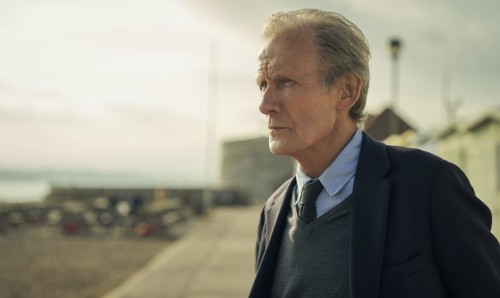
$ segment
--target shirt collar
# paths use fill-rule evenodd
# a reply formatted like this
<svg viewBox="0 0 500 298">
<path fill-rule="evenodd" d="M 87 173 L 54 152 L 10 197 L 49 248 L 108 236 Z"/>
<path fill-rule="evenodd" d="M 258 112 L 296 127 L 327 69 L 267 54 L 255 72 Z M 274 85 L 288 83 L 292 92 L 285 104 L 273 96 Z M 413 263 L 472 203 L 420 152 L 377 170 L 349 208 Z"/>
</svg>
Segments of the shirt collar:
<svg viewBox="0 0 500 298">
<path fill-rule="evenodd" d="M 349 181 L 355 174 L 361 148 L 362 138 L 362 134 L 360 129 L 357 129 L 350 141 L 342 150 L 335 160 L 330 165 L 320 176 L 319 179 L 327 192 L 331 196 L 336 195 Z M 304 173 L 300 166 L 298 166 L 296 172 L 296 177 L 298 192 L 298 196 L 299 198 L 303 187 L 308 181 L 313 179 Z"/>
</svg>

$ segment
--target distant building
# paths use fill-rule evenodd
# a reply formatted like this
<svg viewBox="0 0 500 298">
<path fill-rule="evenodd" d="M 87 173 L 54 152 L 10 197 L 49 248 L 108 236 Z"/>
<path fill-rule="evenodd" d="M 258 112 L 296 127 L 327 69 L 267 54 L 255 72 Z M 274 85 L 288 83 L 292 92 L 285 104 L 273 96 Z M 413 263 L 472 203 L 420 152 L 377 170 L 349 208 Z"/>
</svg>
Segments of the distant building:
<svg viewBox="0 0 500 298">
<path fill-rule="evenodd" d="M 466 173 L 472 184 L 478 197 L 489 206 L 493 214 L 493 232 L 500 237 L 500 109 L 496 109 L 480 116 L 473 121 L 465 124 L 452 124 L 440 131 L 436 136 L 435 145 L 436 154 L 457 165 Z"/>
<path fill-rule="evenodd" d="M 251 139 L 224 142 L 220 186 L 225 189 L 231 189 L 244 192 L 250 197 L 257 201 L 263 201 L 269 197 L 284 181 L 294 175 L 295 163 L 291 158 L 283 156 L 274 155 L 270 152 L 267 137 L 260 137 Z"/>
<path fill-rule="evenodd" d="M 415 129 L 398 115 L 394 110 L 389 107 L 383 110 L 380 114 L 376 115 L 368 115 L 368 119 L 366 120 L 365 125 L 364 131 L 373 138 L 380 141 L 384 140 L 392 135 L 400 135 L 409 130 L 410 131 L 415 132 Z"/>
<path fill-rule="evenodd" d="M 417 135 L 415 131 L 411 130 L 406 130 L 406 131 L 400 134 L 393 134 L 386 138 L 386 139 L 382 140 L 385 144 L 395 146 L 411 147 L 415 147 Z"/>
</svg>

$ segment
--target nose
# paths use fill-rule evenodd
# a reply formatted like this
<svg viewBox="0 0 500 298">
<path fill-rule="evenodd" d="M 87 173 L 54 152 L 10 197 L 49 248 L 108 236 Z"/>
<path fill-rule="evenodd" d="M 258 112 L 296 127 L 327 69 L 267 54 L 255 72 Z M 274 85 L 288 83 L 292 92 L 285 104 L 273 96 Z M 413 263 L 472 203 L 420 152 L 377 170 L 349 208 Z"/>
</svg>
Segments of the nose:
<svg viewBox="0 0 500 298">
<path fill-rule="evenodd" d="M 270 85 L 266 90 L 261 93 L 262 95 L 262 99 L 260 104 L 259 107 L 260 112 L 265 115 L 269 115 L 271 114 L 278 113 L 280 110 L 279 100 L 276 93 Z"/>
</svg>

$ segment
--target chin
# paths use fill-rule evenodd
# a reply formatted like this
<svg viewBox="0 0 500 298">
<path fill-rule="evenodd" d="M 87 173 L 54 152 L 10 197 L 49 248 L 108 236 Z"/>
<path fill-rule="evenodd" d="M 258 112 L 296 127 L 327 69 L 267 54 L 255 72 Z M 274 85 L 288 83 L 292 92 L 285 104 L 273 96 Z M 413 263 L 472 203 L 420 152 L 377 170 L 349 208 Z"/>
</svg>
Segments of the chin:
<svg viewBox="0 0 500 298">
<path fill-rule="evenodd" d="M 292 149 L 292 146 L 283 140 L 278 140 L 274 139 L 274 140 L 270 138 L 269 141 L 269 148 L 272 154 L 290 156 L 292 152 L 291 147 Z"/>
</svg>

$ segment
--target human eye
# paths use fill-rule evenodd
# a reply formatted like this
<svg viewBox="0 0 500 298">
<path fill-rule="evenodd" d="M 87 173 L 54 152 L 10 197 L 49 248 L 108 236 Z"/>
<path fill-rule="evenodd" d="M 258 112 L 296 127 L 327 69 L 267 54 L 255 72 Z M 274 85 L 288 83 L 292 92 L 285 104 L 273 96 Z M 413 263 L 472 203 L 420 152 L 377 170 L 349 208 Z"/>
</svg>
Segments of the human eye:
<svg viewBox="0 0 500 298">
<path fill-rule="evenodd" d="M 261 92 L 264 92 L 267 88 L 268 84 L 266 80 L 260 80 L 259 82 L 258 80 L 258 85 Z"/>
</svg>

